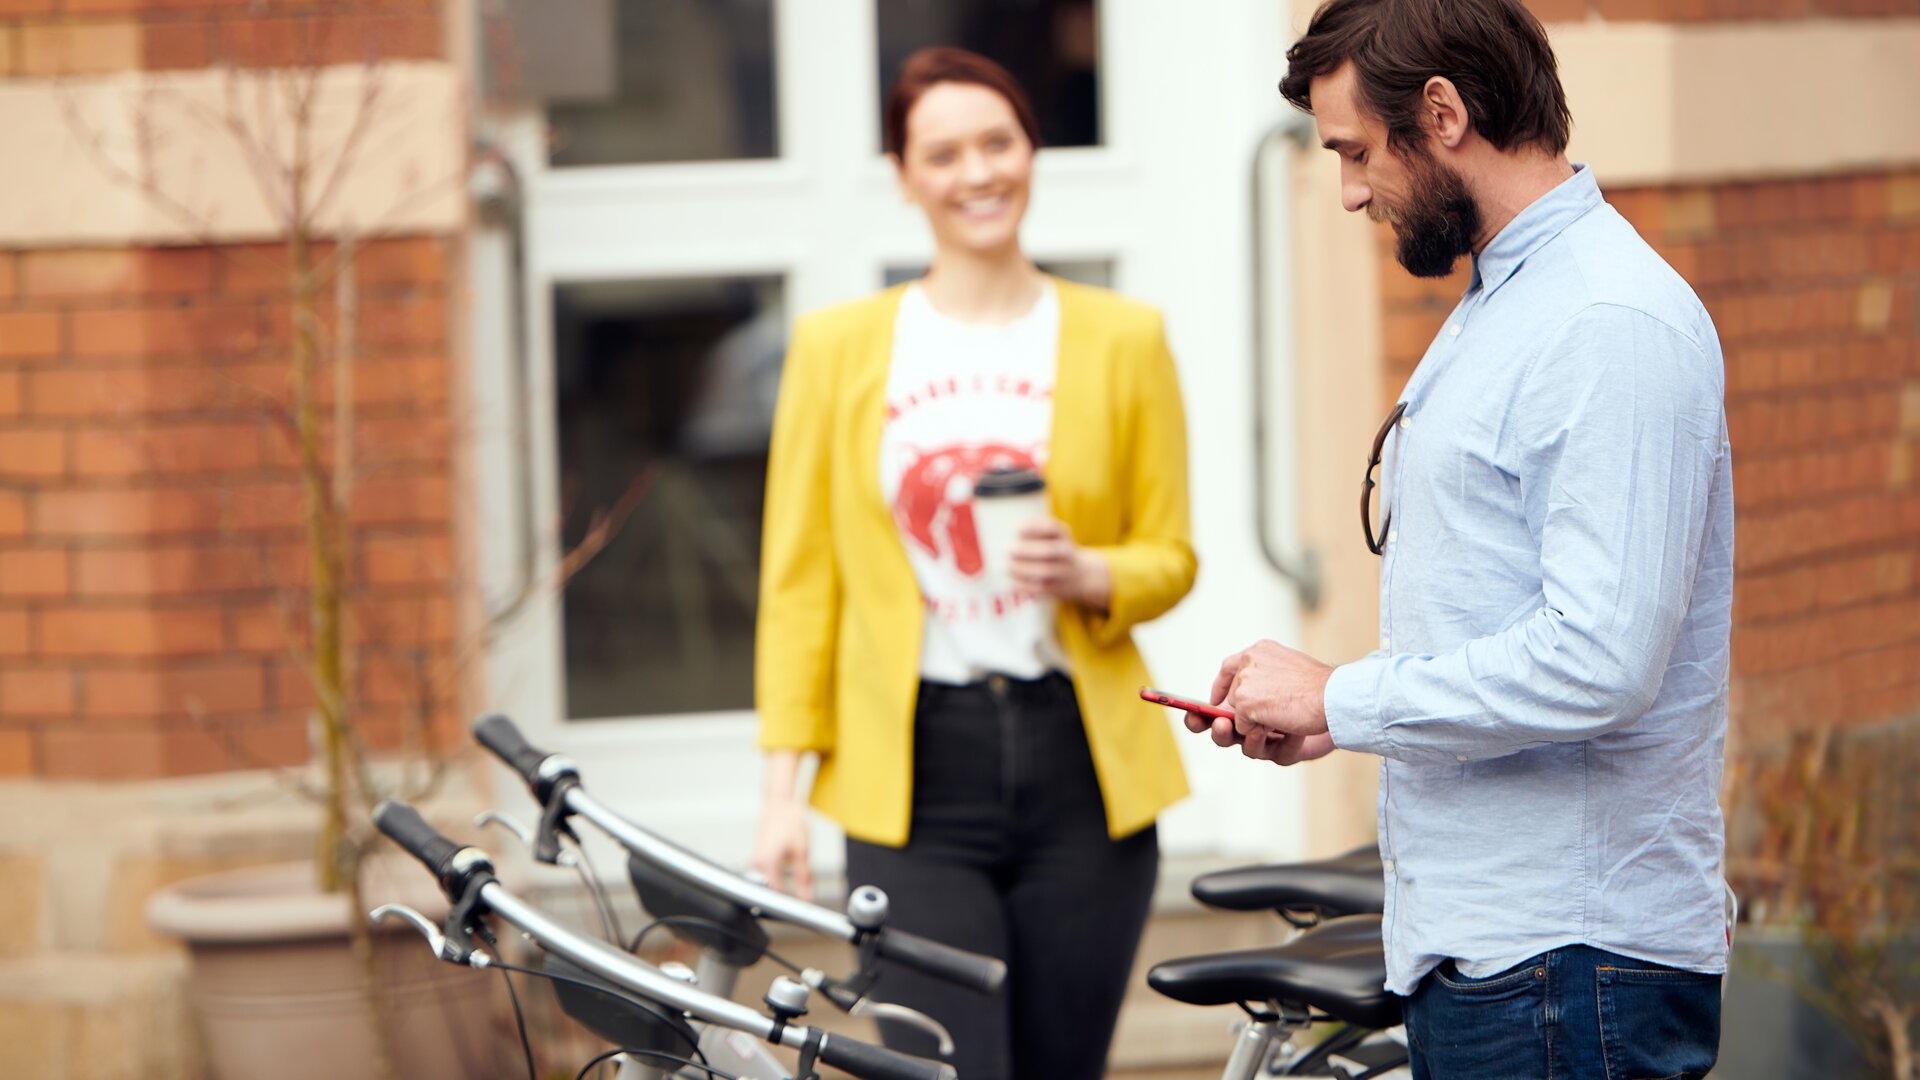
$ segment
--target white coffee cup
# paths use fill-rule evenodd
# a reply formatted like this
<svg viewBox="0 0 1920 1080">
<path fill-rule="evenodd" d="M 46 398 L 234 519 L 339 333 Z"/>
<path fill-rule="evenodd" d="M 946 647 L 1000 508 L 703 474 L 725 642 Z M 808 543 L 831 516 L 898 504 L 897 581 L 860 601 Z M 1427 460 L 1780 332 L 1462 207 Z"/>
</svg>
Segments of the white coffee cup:
<svg viewBox="0 0 1920 1080">
<path fill-rule="evenodd" d="M 1046 517 L 1049 511 L 1044 479 L 1032 469 L 1020 467 L 988 470 L 973 485 L 973 518 L 985 575 L 990 583 L 1001 589 L 1012 589 L 1011 560 L 1022 526 Z"/>
</svg>

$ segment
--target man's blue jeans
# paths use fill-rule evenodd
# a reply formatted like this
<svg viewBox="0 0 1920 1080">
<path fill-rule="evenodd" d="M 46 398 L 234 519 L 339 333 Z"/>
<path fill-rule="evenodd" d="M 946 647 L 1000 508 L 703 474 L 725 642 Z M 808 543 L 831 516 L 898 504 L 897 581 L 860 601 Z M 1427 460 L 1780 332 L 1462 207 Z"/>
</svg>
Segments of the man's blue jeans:
<svg viewBox="0 0 1920 1080">
<path fill-rule="evenodd" d="M 1461 975 L 1451 960 L 1426 975 L 1406 1001 L 1405 1019 L 1414 1080 L 1690 1080 L 1704 1076 L 1716 1060 L 1720 1032 L 1721 976 L 1682 971 L 1585 946 L 1570 946 L 1544 953 L 1496 975 L 1475 979 Z"/>
</svg>

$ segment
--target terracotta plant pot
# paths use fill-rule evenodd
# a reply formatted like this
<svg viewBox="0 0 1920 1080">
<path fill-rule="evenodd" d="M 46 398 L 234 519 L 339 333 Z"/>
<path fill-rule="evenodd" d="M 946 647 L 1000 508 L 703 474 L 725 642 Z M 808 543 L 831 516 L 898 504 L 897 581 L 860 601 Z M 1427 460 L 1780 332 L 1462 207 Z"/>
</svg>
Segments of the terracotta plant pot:
<svg viewBox="0 0 1920 1080">
<path fill-rule="evenodd" d="M 311 863 L 290 863 L 207 876 L 167 888 L 150 899 L 146 917 L 154 930 L 184 939 L 191 955 L 191 990 L 205 1043 L 211 1078 L 241 1080 L 270 1076 L 280 1080 L 326 1080 L 373 1075 L 375 1040 L 368 1018 L 365 981 L 350 949 L 347 896 L 317 892 Z M 495 1034 L 493 994 L 499 991 L 499 976 L 451 966 L 434 958 L 420 935 L 391 921 L 375 929 L 374 969 L 385 993 L 385 1024 L 397 1076 L 409 1080 L 455 1079 L 493 1075 L 504 1053 L 519 1054 Z M 368 869 L 367 903 L 404 902 L 437 920 L 445 911 L 424 871 L 412 864 Z"/>
</svg>

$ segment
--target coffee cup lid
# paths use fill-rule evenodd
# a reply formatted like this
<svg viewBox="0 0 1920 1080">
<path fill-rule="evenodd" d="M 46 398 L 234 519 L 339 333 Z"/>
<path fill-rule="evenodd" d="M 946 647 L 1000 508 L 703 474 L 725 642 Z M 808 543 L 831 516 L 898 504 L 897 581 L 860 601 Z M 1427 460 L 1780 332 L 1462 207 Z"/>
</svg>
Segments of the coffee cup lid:
<svg viewBox="0 0 1920 1080">
<path fill-rule="evenodd" d="M 1046 484 L 1040 474 L 1030 468 L 1016 467 L 990 469 L 978 478 L 972 486 L 975 498 L 1025 494 L 1043 490 Z"/>
</svg>

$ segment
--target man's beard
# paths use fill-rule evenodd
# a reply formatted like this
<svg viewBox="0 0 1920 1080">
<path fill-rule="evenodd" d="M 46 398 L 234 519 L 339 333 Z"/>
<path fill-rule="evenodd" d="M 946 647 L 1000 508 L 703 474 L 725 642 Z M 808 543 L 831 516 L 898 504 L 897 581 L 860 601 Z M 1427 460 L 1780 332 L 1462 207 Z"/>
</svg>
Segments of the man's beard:
<svg viewBox="0 0 1920 1080">
<path fill-rule="evenodd" d="M 1422 154 L 1409 156 L 1410 192 L 1405 205 L 1393 208 L 1369 207 L 1369 218 L 1388 221 L 1396 235 L 1396 260 L 1410 273 L 1419 278 L 1442 278 L 1448 276 L 1458 258 L 1471 252 L 1481 227 L 1480 213 L 1460 174 Z"/>
</svg>

